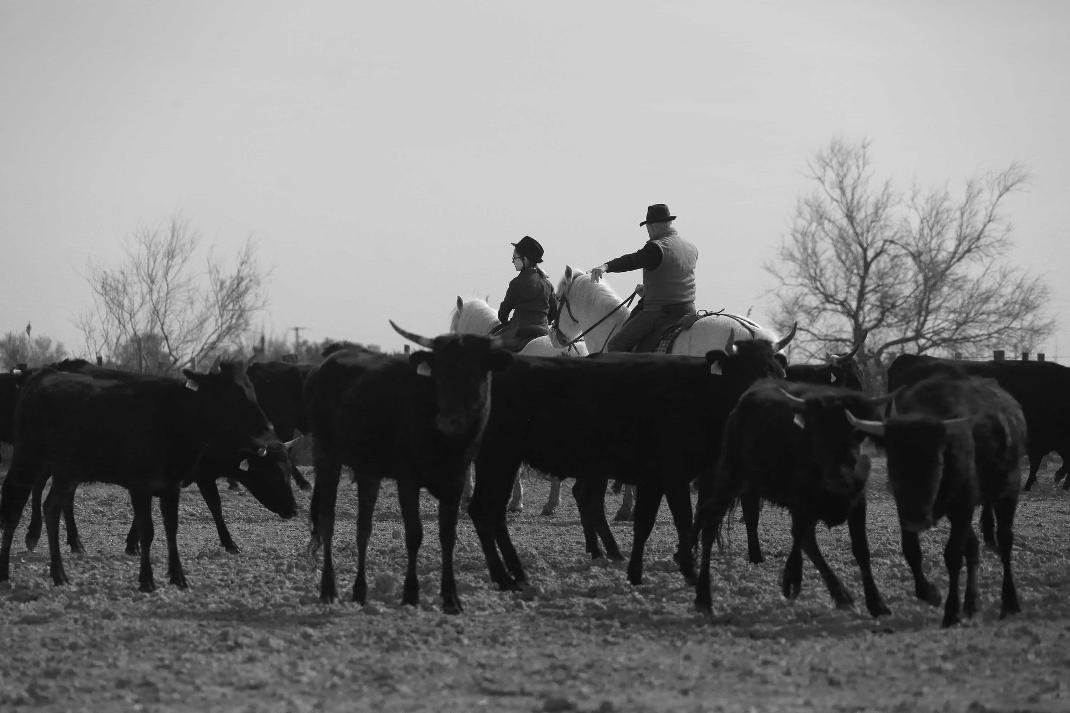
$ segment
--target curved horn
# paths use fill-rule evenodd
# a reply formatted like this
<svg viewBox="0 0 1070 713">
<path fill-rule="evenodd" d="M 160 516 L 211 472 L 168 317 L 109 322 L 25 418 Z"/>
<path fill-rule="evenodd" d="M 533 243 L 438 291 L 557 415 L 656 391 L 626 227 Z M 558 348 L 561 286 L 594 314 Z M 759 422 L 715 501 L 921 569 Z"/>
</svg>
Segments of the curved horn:
<svg viewBox="0 0 1070 713">
<path fill-rule="evenodd" d="M 393 329 L 405 338 L 430 350 L 433 346 L 433 340 L 402 329 L 395 323 L 391 320 L 388 320 Z"/>
<path fill-rule="evenodd" d="M 734 329 L 730 328 L 729 335 L 723 350 L 727 355 L 734 355 L 736 352 L 735 342 Z"/>
<path fill-rule="evenodd" d="M 797 397 L 791 394 L 782 388 L 778 388 L 781 394 L 791 402 L 795 406 L 801 407 L 805 405 L 805 399 Z"/>
<path fill-rule="evenodd" d="M 773 345 L 774 352 L 780 351 L 789 344 L 796 334 L 797 326 L 797 322 L 795 322 L 787 336 L 784 337 Z"/>
<path fill-rule="evenodd" d="M 845 360 L 854 356 L 859 351 L 861 344 L 856 344 L 853 349 L 847 353 L 842 355 L 831 353 L 827 356 L 829 361 L 840 361 Z"/>
<path fill-rule="evenodd" d="M 858 430 L 871 435 L 880 436 L 884 436 L 884 423 L 881 421 L 876 421 L 864 420 L 856 418 L 849 410 L 845 409 L 845 414 L 848 421 L 852 427 Z"/>
</svg>

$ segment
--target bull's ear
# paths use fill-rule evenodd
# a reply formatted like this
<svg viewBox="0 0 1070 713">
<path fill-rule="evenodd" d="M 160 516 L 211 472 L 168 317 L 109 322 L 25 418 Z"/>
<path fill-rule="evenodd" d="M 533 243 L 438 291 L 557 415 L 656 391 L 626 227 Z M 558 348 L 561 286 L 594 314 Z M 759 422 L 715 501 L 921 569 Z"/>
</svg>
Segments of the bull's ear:
<svg viewBox="0 0 1070 713">
<path fill-rule="evenodd" d="M 463 301 L 461 297 L 457 295 L 456 305 L 457 303 L 457 309 L 462 311 L 463 307 Z"/>
<path fill-rule="evenodd" d="M 198 391 L 202 384 L 207 381 L 207 375 L 196 372 L 189 369 L 183 369 L 182 372 L 186 379 L 185 387 L 193 391 Z"/>
<path fill-rule="evenodd" d="M 564 276 L 565 276 L 565 279 L 571 281 L 573 276 L 573 270 L 570 265 L 566 265 Z"/>
<path fill-rule="evenodd" d="M 722 375 L 722 361 L 727 358 L 727 354 L 721 350 L 714 350 L 707 352 L 706 357 L 707 364 L 709 365 L 709 373 L 715 375 Z"/>
<path fill-rule="evenodd" d="M 506 349 L 494 348 L 489 355 L 487 364 L 489 371 L 500 371 L 509 367 L 513 360 L 514 354 Z"/>
<path fill-rule="evenodd" d="M 781 353 L 776 353 L 773 357 L 780 365 L 786 372 L 788 364 L 786 356 Z"/>
<path fill-rule="evenodd" d="M 418 351 L 411 354 L 409 358 L 410 364 L 414 366 L 417 374 L 424 376 L 431 376 L 432 372 L 433 356 L 432 352 L 424 351 Z"/>
<path fill-rule="evenodd" d="M 793 420 L 794 424 L 799 428 L 805 430 L 806 425 L 805 423 L 805 419 L 802 413 L 795 412 Z"/>
</svg>

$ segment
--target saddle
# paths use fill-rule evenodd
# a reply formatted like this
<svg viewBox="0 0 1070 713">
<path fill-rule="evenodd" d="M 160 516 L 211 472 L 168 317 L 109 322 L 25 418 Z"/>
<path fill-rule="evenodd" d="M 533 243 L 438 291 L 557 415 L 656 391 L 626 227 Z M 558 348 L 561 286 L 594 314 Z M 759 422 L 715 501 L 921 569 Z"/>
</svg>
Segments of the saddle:
<svg viewBox="0 0 1070 713">
<path fill-rule="evenodd" d="M 674 324 L 668 328 L 660 335 L 657 345 L 652 351 L 655 353 L 670 353 L 675 342 L 679 335 L 685 331 L 691 329 L 696 322 L 706 317 L 723 313 L 723 309 L 717 312 L 706 310 L 700 310 L 694 313 L 685 314 Z"/>
</svg>

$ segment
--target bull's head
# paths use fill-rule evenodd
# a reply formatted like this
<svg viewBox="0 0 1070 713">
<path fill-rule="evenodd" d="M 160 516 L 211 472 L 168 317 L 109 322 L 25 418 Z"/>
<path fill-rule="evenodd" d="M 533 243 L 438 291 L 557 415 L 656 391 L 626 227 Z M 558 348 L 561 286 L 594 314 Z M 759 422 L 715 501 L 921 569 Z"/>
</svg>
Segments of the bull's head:
<svg viewBox="0 0 1070 713">
<path fill-rule="evenodd" d="M 935 521 L 934 507 L 946 464 L 947 454 L 951 452 L 955 467 L 973 468 L 972 440 L 969 436 L 971 419 L 967 417 L 944 419 L 924 414 L 894 415 L 885 421 L 860 419 L 847 411 L 848 422 L 857 430 L 882 439 L 887 455 L 888 483 L 896 502 L 901 524 L 905 531 L 921 532 L 932 527 Z"/>
<path fill-rule="evenodd" d="M 490 407 L 490 372 L 507 368 L 514 355 L 503 347 L 500 340 L 476 335 L 444 335 L 431 339 L 402 329 L 391 321 L 391 325 L 400 335 L 431 351 L 414 353 L 409 359 L 418 371 L 434 381 L 437 410 L 435 424 L 438 430 L 448 436 L 466 436 L 478 433 L 486 423 Z"/>
</svg>

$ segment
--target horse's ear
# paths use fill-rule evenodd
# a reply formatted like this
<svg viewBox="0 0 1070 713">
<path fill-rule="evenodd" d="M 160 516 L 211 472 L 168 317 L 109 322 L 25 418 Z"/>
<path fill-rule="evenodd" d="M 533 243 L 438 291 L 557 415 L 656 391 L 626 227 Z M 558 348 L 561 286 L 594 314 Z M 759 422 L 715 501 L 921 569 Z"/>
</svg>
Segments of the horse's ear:
<svg viewBox="0 0 1070 713">
<path fill-rule="evenodd" d="M 456 305 L 457 303 L 457 309 L 459 310 L 463 309 L 463 301 L 461 297 L 457 295 Z"/>
<path fill-rule="evenodd" d="M 565 276 L 566 280 L 571 280 L 573 275 L 573 271 L 570 265 L 566 265 L 565 272 Z"/>
</svg>

